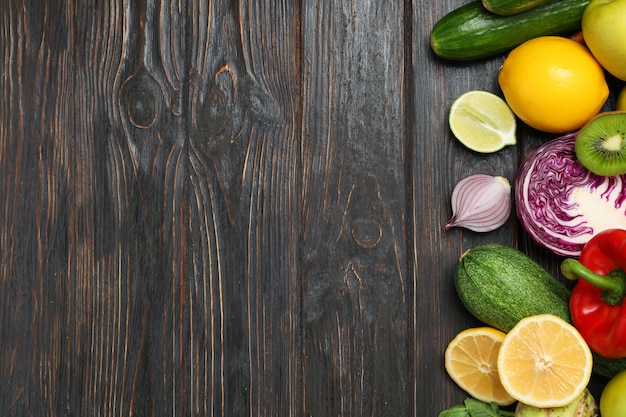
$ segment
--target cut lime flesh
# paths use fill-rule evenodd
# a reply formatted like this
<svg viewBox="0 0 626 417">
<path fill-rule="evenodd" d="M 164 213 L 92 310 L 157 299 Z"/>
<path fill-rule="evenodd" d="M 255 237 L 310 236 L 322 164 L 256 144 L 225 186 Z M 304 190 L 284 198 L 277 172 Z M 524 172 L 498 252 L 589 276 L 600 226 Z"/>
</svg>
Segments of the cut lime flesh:
<svg viewBox="0 0 626 417">
<path fill-rule="evenodd" d="M 452 103 L 449 116 L 449 125 L 454 136 L 465 146 L 474 151 L 482 153 L 491 153 L 500 150 L 506 146 L 516 144 L 516 121 L 515 116 L 505 101 L 497 95 L 486 91 L 472 90 L 461 95 Z"/>
</svg>

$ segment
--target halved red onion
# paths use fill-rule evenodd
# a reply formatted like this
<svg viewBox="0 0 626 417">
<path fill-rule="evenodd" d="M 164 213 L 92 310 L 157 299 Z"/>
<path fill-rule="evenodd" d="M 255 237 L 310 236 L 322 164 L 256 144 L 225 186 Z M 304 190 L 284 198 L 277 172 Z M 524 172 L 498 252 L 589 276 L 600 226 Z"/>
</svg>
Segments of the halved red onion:
<svg viewBox="0 0 626 417">
<path fill-rule="evenodd" d="M 453 191 L 451 199 L 453 216 L 445 225 L 446 229 L 461 227 L 478 232 L 487 232 L 497 229 L 507 221 L 511 212 L 511 185 L 507 178 L 482 174 L 473 174 L 459 181 Z"/>
</svg>

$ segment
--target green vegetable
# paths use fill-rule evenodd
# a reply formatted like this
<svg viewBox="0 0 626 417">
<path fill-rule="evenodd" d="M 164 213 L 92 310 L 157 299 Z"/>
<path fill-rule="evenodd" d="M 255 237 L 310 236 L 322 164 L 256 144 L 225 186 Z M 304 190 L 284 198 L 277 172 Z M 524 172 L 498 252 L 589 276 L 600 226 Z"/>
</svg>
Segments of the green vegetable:
<svg viewBox="0 0 626 417">
<path fill-rule="evenodd" d="M 449 408 L 441 412 L 438 417 L 471 417 L 465 405 L 456 405 L 454 406 Z"/>
<path fill-rule="evenodd" d="M 476 318 L 489 325 L 502 331 L 507 332 L 523 318 L 533 315 L 549 313 L 557 316 L 571 323 L 569 312 L 569 290 L 535 261 L 517 249 L 499 243 L 489 243 L 475 246 L 466 251 L 457 262 L 455 273 L 455 284 L 456 290 L 463 304 Z M 607 359 L 594 353 L 594 372 L 605 377 L 611 377 L 626 368 L 626 359 Z"/>
<path fill-rule="evenodd" d="M 501 16 L 486 10 L 481 0 L 475 0 L 449 13 L 436 22 L 430 34 L 430 41 L 433 51 L 440 57 L 453 60 L 469 60 L 487 57 L 508 51 L 530 39 L 541 36 L 562 34 L 580 29 L 582 15 L 590 0 L 568 0 L 550 1 L 532 9 L 512 16 Z"/>
<path fill-rule="evenodd" d="M 456 405 L 441 412 L 438 417 L 513 417 L 515 416 L 514 412 L 501 410 L 495 402 L 485 403 L 473 398 L 467 398 L 462 405 Z"/>
<path fill-rule="evenodd" d="M 481 321 L 506 332 L 513 328 L 521 318 L 549 312 L 569 322 L 569 310 L 568 306 L 569 290 L 535 261 L 520 251 L 509 246 L 495 243 L 476 245 L 464 253 L 457 264 L 455 275 L 455 286 L 461 300 L 468 310 Z"/>
<path fill-rule="evenodd" d="M 593 396 L 589 390 L 585 389 L 583 393 L 575 400 L 571 403 L 565 406 L 556 408 L 537 408 L 518 402 L 515 412 L 516 417 L 598 417 L 599 413 L 598 406 Z"/>
<path fill-rule="evenodd" d="M 548 0 L 482 0 L 482 4 L 486 9 L 495 14 L 507 16 L 514 15 L 529 10 L 544 4 Z"/>
</svg>

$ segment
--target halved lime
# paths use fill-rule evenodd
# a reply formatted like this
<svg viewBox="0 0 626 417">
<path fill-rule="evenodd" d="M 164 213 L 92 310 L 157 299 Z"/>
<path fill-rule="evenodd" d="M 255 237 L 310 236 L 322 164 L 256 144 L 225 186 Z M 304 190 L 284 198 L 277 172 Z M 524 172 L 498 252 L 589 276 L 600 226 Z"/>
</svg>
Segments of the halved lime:
<svg viewBox="0 0 626 417">
<path fill-rule="evenodd" d="M 461 94 L 451 105 L 449 117 L 449 125 L 454 136 L 465 146 L 474 151 L 482 153 L 490 153 L 498 151 L 508 145 L 516 145 L 516 117 L 504 99 L 490 92 L 478 90 L 472 90 Z"/>
</svg>

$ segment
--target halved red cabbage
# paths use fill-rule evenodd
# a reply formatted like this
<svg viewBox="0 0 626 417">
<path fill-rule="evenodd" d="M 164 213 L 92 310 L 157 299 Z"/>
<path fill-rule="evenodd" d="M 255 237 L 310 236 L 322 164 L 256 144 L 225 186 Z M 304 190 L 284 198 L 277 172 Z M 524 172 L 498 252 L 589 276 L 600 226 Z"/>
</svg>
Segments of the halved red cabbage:
<svg viewBox="0 0 626 417">
<path fill-rule="evenodd" d="M 574 148 L 576 132 L 548 141 L 536 149 L 522 162 L 515 179 L 515 195 L 517 216 L 525 231 L 540 245 L 561 256 L 578 257 L 585 243 L 593 236 L 603 230 L 610 228 L 626 228 L 626 175 L 614 176 L 599 176 L 590 172 L 577 161 Z"/>
</svg>

